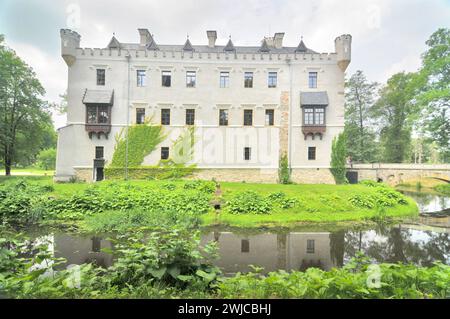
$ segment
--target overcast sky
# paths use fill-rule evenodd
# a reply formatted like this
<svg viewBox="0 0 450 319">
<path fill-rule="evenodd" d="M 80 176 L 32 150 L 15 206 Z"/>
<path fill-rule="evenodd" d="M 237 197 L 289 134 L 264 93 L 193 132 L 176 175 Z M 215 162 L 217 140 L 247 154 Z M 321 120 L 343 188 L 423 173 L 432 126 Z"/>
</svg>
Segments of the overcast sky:
<svg viewBox="0 0 450 319">
<path fill-rule="evenodd" d="M 259 45 L 262 38 L 277 32 L 285 32 L 284 46 L 297 46 L 302 35 L 307 47 L 319 52 L 334 52 L 334 38 L 347 32 L 353 36 L 352 51 L 352 61 L 347 71 L 348 75 L 359 69 L 363 70 L 370 80 L 383 82 L 393 73 L 401 71 L 415 71 L 420 65 L 420 56 L 426 49 L 425 41 L 438 27 L 450 27 L 450 0 L 316 0 L 312 1 L 294 0 L 130 0 L 95 1 L 91 0 L 0 0 L 0 33 L 6 36 L 7 45 L 14 49 L 22 59 L 34 69 L 47 92 L 48 101 L 59 101 L 59 95 L 65 91 L 67 84 L 67 68 L 60 55 L 59 29 L 69 27 L 81 33 L 81 47 L 106 47 L 114 32 L 120 42 L 139 42 L 137 28 L 148 28 L 159 44 L 183 44 L 188 33 L 192 44 L 207 44 L 206 30 L 218 30 L 218 39 L 216 43 L 225 45 L 230 34 L 235 45 Z M 55 125 L 60 128 L 65 122 L 65 117 L 54 115 Z"/>
</svg>

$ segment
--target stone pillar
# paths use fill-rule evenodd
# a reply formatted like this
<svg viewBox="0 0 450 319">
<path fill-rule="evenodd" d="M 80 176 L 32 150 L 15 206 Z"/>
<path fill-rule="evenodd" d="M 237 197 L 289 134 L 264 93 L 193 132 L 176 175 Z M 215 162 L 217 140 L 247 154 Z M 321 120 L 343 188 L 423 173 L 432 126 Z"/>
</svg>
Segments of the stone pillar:
<svg viewBox="0 0 450 319">
<path fill-rule="evenodd" d="M 289 127 L 289 91 L 282 91 L 280 98 L 280 120 L 279 143 L 279 147 L 280 157 L 283 155 L 287 155 L 288 151 Z"/>
</svg>

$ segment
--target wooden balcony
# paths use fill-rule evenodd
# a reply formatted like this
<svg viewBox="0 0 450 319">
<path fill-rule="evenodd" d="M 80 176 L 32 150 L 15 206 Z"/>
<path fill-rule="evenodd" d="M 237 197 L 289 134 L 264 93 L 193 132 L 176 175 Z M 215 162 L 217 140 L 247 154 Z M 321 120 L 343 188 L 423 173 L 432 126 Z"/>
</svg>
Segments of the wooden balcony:
<svg viewBox="0 0 450 319">
<path fill-rule="evenodd" d="M 111 125 L 109 124 L 85 124 L 85 129 L 88 133 L 90 138 L 92 138 L 92 134 L 96 134 L 99 139 L 102 133 L 103 134 L 104 134 L 107 139 L 111 130 Z"/>
<path fill-rule="evenodd" d="M 324 125 L 303 125 L 302 127 L 302 131 L 305 141 L 307 138 L 309 134 L 312 138 L 314 140 L 316 136 L 319 136 L 322 141 L 323 134 L 326 132 L 326 126 Z"/>
</svg>

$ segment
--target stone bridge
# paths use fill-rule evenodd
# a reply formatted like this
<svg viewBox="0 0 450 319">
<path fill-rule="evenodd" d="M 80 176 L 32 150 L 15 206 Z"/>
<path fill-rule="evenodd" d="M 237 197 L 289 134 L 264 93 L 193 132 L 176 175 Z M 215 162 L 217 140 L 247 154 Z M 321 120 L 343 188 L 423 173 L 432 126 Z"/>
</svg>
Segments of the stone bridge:
<svg viewBox="0 0 450 319">
<path fill-rule="evenodd" d="M 354 183 L 356 177 L 356 181 L 367 180 L 382 181 L 391 185 L 395 185 L 406 182 L 409 180 L 413 180 L 423 178 L 432 178 L 445 181 L 450 183 L 450 164 L 400 164 L 378 163 L 374 163 L 370 164 L 355 164 L 347 167 L 349 180 L 352 179 Z"/>
</svg>

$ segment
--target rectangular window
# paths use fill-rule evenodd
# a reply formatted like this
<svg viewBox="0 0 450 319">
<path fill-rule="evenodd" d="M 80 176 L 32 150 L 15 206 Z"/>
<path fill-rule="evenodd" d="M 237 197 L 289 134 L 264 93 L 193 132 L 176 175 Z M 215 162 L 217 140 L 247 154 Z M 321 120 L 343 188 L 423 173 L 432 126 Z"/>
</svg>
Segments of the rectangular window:
<svg viewBox="0 0 450 319">
<path fill-rule="evenodd" d="M 244 160 L 250 160 L 251 158 L 251 148 L 249 147 L 245 147 L 244 150 Z"/>
<path fill-rule="evenodd" d="M 162 86 L 165 87 L 171 87 L 171 71 L 162 71 Z"/>
<path fill-rule="evenodd" d="M 186 109 L 186 125 L 194 125 L 195 119 L 195 109 Z"/>
<path fill-rule="evenodd" d="M 98 159 L 103 159 L 104 157 L 104 147 L 102 146 L 97 146 L 95 149 L 95 158 Z"/>
<path fill-rule="evenodd" d="M 323 107 L 306 107 L 304 108 L 303 109 L 303 113 L 304 117 L 303 122 L 304 125 L 325 125 L 325 108 Z"/>
<path fill-rule="evenodd" d="M 253 88 L 253 72 L 245 72 L 244 75 L 244 87 L 247 88 Z"/>
<path fill-rule="evenodd" d="M 229 86 L 229 72 L 220 72 L 220 88 L 228 88 Z"/>
<path fill-rule="evenodd" d="M 169 159 L 169 147 L 161 147 L 161 160 L 165 160 Z"/>
<path fill-rule="evenodd" d="M 109 117 L 108 110 L 108 106 L 99 106 L 98 109 L 98 123 L 101 124 L 105 124 L 109 123 Z"/>
<path fill-rule="evenodd" d="M 315 240 L 312 240 L 308 239 L 307 242 L 306 252 L 309 253 L 314 253 L 315 251 Z"/>
<path fill-rule="evenodd" d="M 195 88 L 196 86 L 196 72 L 194 71 L 187 71 L 186 74 L 186 87 L 191 88 Z"/>
<path fill-rule="evenodd" d="M 254 110 L 244 110 L 244 125 L 246 126 L 250 126 L 252 125 L 253 111 Z"/>
<path fill-rule="evenodd" d="M 140 87 L 145 87 L 146 85 L 146 71 L 144 70 L 137 70 L 137 86 Z"/>
<path fill-rule="evenodd" d="M 271 88 L 276 88 L 277 86 L 277 72 L 269 72 L 268 75 L 268 87 Z"/>
<path fill-rule="evenodd" d="M 244 253 L 249 253 L 250 248 L 249 245 L 249 240 L 247 239 L 242 239 L 241 242 L 241 252 Z"/>
<path fill-rule="evenodd" d="M 97 80 L 97 85 L 102 86 L 106 85 L 105 84 L 105 69 L 98 69 L 96 70 Z"/>
<path fill-rule="evenodd" d="M 268 126 L 273 126 L 274 124 L 274 110 L 272 109 L 267 109 L 265 112 L 265 124 Z"/>
<path fill-rule="evenodd" d="M 90 124 L 97 124 L 97 106 L 87 106 L 87 123 Z"/>
<path fill-rule="evenodd" d="M 164 125 L 170 125 L 170 109 L 161 109 L 161 124 Z"/>
<path fill-rule="evenodd" d="M 316 158 L 316 147 L 308 147 L 308 160 L 315 160 Z"/>
<path fill-rule="evenodd" d="M 109 108 L 108 106 L 100 105 L 89 105 L 86 110 L 87 114 L 86 120 L 88 125 L 89 124 L 108 124 L 110 123 L 109 118 Z"/>
<path fill-rule="evenodd" d="M 317 88 L 317 77 L 318 73 L 316 72 L 309 72 L 309 88 Z"/>
<path fill-rule="evenodd" d="M 145 120 L 145 108 L 137 108 L 136 111 L 136 124 L 144 124 Z"/>
<path fill-rule="evenodd" d="M 219 125 L 223 126 L 227 126 L 228 124 L 228 110 L 224 109 L 221 109 L 219 112 Z"/>
</svg>

